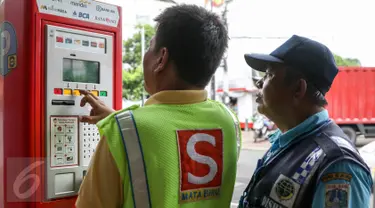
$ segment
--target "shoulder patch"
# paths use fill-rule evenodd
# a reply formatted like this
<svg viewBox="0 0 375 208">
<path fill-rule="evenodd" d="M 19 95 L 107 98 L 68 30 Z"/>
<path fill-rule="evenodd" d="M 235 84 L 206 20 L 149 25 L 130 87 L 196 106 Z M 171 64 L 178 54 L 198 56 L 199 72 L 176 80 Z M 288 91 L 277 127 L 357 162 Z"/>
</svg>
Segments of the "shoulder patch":
<svg viewBox="0 0 375 208">
<path fill-rule="evenodd" d="M 347 208 L 348 206 L 349 197 L 350 185 L 348 184 L 327 184 L 325 187 L 325 208 Z"/>
<path fill-rule="evenodd" d="M 321 180 L 322 182 L 326 182 L 334 180 L 345 180 L 350 182 L 352 178 L 352 175 L 347 173 L 340 172 L 336 172 L 334 173 L 329 173 L 322 176 Z"/>
<path fill-rule="evenodd" d="M 350 141 L 348 141 L 343 138 L 336 136 L 332 136 L 330 137 L 338 146 L 346 148 L 354 152 L 357 152 L 355 148 L 348 142 Z"/>
<path fill-rule="evenodd" d="M 223 168 L 223 133 L 221 129 L 209 129 L 205 130 L 177 130 L 177 140 L 179 151 L 180 177 L 179 204 L 183 203 L 216 198 L 220 197 Z"/>
</svg>

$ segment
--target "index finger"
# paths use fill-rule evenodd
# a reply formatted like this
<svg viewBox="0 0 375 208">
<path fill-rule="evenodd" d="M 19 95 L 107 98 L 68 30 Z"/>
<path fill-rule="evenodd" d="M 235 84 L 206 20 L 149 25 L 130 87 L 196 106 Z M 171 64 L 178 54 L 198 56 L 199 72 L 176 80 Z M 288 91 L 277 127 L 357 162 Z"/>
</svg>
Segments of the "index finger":
<svg viewBox="0 0 375 208">
<path fill-rule="evenodd" d="M 83 106 L 87 103 L 88 103 L 94 108 L 98 107 L 100 105 L 100 101 L 99 100 L 94 98 L 94 96 L 90 93 L 89 93 L 85 95 L 84 96 L 81 101 L 81 106 Z"/>
<path fill-rule="evenodd" d="M 94 99 L 98 100 L 100 98 L 98 98 L 90 92 L 86 90 L 81 89 L 79 90 L 80 94 L 87 96 L 85 95 L 91 95 Z"/>
<path fill-rule="evenodd" d="M 86 90 L 80 89 L 79 89 L 80 94 L 86 95 L 90 93 Z"/>
</svg>

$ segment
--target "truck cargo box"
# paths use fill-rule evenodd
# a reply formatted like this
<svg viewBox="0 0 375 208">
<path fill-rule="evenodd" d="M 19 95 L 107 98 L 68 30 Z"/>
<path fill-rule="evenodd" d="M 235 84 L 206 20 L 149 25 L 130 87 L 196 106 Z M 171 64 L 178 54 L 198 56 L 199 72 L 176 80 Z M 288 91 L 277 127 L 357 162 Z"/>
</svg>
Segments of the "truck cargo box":
<svg viewBox="0 0 375 208">
<path fill-rule="evenodd" d="M 325 95 L 328 102 L 327 108 L 331 117 L 343 130 L 355 144 L 358 135 L 363 135 L 366 137 L 375 137 L 375 67 L 340 67 L 339 72 L 332 86 L 330 91 Z"/>
<path fill-rule="evenodd" d="M 334 119 L 339 124 L 356 124 L 360 122 L 364 124 L 371 123 L 375 123 L 375 68 L 363 67 L 341 67 L 337 76 L 332 86 L 331 90 L 327 93 L 326 98 L 328 102 L 327 108 L 332 119 Z"/>
</svg>

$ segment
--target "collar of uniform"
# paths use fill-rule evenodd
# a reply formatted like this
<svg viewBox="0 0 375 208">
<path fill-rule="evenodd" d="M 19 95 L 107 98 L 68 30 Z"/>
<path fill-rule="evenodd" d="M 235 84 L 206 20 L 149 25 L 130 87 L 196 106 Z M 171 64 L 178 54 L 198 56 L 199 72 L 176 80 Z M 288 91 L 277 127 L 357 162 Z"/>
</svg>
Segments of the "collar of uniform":
<svg viewBox="0 0 375 208">
<path fill-rule="evenodd" d="M 270 141 L 272 144 L 276 142 L 280 143 L 279 144 L 279 147 L 282 148 L 286 146 L 292 141 L 299 136 L 314 129 L 315 128 L 325 122 L 329 119 L 329 115 L 327 110 L 323 110 L 323 111 L 317 113 L 311 116 L 307 119 L 295 127 L 289 130 L 283 134 L 280 130 L 278 130 L 272 135 L 271 136 Z"/>
<path fill-rule="evenodd" d="M 207 98 L 207 91 L 205 90 L 173 90 L 171 91 L 162 91 L 155 94 L 150 97 L 145 103 L 145 105 L 162 104 L 189 104 L 201 102 L 205 101 Z"/>
</svg>

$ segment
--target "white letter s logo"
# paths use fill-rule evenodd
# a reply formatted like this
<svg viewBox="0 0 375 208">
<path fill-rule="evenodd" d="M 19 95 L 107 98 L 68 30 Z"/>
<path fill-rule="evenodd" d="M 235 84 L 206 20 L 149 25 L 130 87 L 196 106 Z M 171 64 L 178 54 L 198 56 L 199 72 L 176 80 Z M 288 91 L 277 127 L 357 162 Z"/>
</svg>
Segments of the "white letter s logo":
<svg viewBox="0 0 375 208">
<path fill-rule="evenodd" d="M 215 161 L 215 160 L 210 157 L 203 155 L 200 154 L 195 151 L 195 147 L 196 143 L 201 142 L 207 142 L 213 145 L 214 146 L 216 146 L 215 137 L 212 136 L 207 134 L 201 133 L 197 133 L 190 137 L 188 142 L 187 145 L 187 152 L 191 159 L 195 161 L 203 164 L 207 164 L 210 168 L 210 170 L 208 174 L 202 177 L 196 176 L 190 173 L 188 173 L 188 182 L 194 184 L 204 184 L 208 183 L 213 180 L 218 171 L 218 167 Z"/>
</svg>

